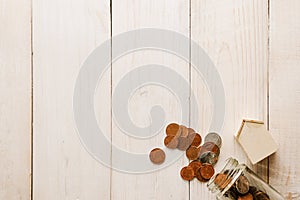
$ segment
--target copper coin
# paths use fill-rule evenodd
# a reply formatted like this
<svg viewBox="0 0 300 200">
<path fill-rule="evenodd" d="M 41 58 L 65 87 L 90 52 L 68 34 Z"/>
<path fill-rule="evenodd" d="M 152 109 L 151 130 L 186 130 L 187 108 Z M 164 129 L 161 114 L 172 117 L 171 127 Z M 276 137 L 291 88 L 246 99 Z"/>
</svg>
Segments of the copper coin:
<svg viewBox="0 0 300 200">
<path fill-rule="evenodd" d="M 177 138 L 179 139 L 179 142 L 177 148 L 180 150 L 184 151 L 189 148 L 190 144 L 190 142 L 188 138 L 181 137 Z"/>
<path fill-rule="evenodd" d="M 186 138 L 187 136 L 188 138 L 189 132 L 189 131 L 187 127 L 183 125 L 180 125 L 180 137 Z"/>
<path fill-rule="evenodd" d="M 196 147 L 200 146 L 200 145 L 202 141 L 202 137 L 197 133 L 196 133 L 193 140 L 191 144 L 192 146 L 196 146 Z"/>
<path fill-rule="evenodd" d="M 194 133 L 196 131 L 194 129 L 190 128 L 188 128 L 188 134 Z"/>
<path fill-rule="evenodd" d="M 243 195 L 249 192 L 249 187 L 250 185 L 249 181 L 246 176 L 242 175 L 237 179 L 236 184 L 236 186 L 235 186 L 238 192 Z"/>
<path fill-rule="evenodd" d="M 202 163 L 198 161 L 195 160 L 193 161 L 190 163 L 189 162 L 189 166 L 193 168 L 194 173 L 195 175 L 198 170 L 202 165 Z"/>
<path fill-rule="evenodd" d="M 156 148 L 152 150 L 149 155 L 150 160 L 155 164 L 160 164 L 164 162 L 165 158 L 165 153 L 162 149 L 158 148 Z"/>
<path fill-rule="evenodd" d="M 205 137 L 204 141 L 207 142 L 211 142 L 215 144 L 216 144 L 220 149 L 222 144 L 222 140 L 220 136 L 220 135 L 214 132 L 209 132 L 211 133 L 208 133 Z"/>
<path fill-rule="evenodd" d="M 194 146 L 190 146 L 186 151 L 186 155 L 189 160 L 197 160 L 199 156 L 200 149 Z"/>
<path fill-rule="evenodd" d="M 250 186 L 249 189 L 249 194 L 250 192 L 253 196 L 254 194 L 257 190 L 257 188 L 253 186 Z"/>
<path fill-rule="evenodd" d="M 243 196 L 239 196 L 238 199 L 239 200 L 253 200 L 253 198 L 252 194 L 249 193 Z"/>
<path fill-rule="evenodd" d="M 237 200 L 238 199 L 238 195 L 234 190 L 233 192 L 230 188 L 230 190 L 227 190 L 224 195 L 226 198 L 227 199 L 232 199 Z"/>
<path fill-rule="evenodd" d="M 214 182 L 221 190 L 225 188 L 232 180 L 232 179 L 225 174 L 224 173 L 221 173 L 217 174 L 214 180 Z"/>
<path fill-rule="evenodd" d="M 194 177 L 194 172 L 192 167 L 188 166 L 184 167 L 183 167 L 180 172 L 180 174 L 182 178 L 183 179 L 188 181 L 193 179 Z"/>
<path fill-rule="evenodd" d="M 168 135 L 170 136 L 166 136 L 164 140 L 164 143 L 167 148 L 174 149 L 178 146 L 178 138 L 177 138 L 174 136 Z"/>
<path fill-rule="evenodd" d="M 166 128 L 166 133 L 169 137 L 169 135 L 172 136 L 178 136 L 180 133 L 180 127 L 179 125 L 175 123 L 173 123 L 169 124 Z"/>
<path fill-rule="evenodd" d="M 254 199 L 257 200 L 270 200 L 269 196 L 265 193 L 261 191 L 256 191 L 253 196 L 254 196 Z"/>
<path fill-rule="evenodd" d="M 220 152 L 220 151 L 219 147 L 215 144 L 211 142 L 206 142 L 202 145 L 200 155 L 207 152 L 212 152 L 218 156 L 219 156 Z"/>
<path fill-rule="evenodd" d="M 210 179 L 206 179 L 202 177 L 200 170 L 202 166 L 196 171 L 195 176 L 200 182 L 206 182 Z"/>
<path fill-rule="evenodd" d="M 187 137 L 190 143 L 190 145 L 193 141 L 195 137 L 196 133 L 195 132 L 191 132 L 187 135 L 189 136 Z M 194 146 L 195 146 L 195 145 L 194 144 Z"/>
<path fill-rule="evenodd" d="M 209 179 L 213 176 L 215 171 L 214 172 L 214 167 L 210 164 L 203 164 L 201 168 L 199 169 L 201 176 L 205 179 Z"/>
</svg>

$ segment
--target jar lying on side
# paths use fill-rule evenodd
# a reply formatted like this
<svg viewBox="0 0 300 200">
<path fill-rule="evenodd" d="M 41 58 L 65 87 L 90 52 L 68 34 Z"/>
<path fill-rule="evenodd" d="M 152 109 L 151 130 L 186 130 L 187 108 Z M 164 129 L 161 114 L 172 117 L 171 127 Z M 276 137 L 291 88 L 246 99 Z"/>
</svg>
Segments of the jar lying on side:
<svg viewBox="0 0 300 200">
<path fill-rule="evenodd" d="M 208 183 L 208 187 L 211 192 L 216 194 L 216 199 L 221 200 L 284 200 L 280 193 L 275 190 L 275 189 L 265 182 L 260 178 L 250 169 L 244 164 L 239 164 L 237 160 L 233 158 L 229 158 L 226 165 L 221 172 L 213 176 Z"/>
</svg>

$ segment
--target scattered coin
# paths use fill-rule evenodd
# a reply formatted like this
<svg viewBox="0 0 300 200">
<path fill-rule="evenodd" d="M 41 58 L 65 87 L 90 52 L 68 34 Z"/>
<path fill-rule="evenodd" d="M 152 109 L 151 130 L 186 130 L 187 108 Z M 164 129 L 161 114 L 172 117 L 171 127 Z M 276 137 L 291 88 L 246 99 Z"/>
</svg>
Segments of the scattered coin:
<svg viewBox="0 0 300 200">
<path fill-rule="evenodd" d="M 206 179 L 202 177 L 201 172 L 200 170 L 202 166 L 196 171 L 195 176 L 200 182 L 206 182 L 210 179 Z"/>
<path fill-rule="evenodd" d="M 189 166 L 193 168 L 194 173 L 196 176 L 196 173 L 198 170 L 202 165 L 202 163 L 196 160 L 192 161 L 190 164 L 189 162 Z"/>
<path fill-rule="evenodd" d="M 201 136 L 197 133 L 196 133 L 191 144 L 192 146 L 196 146 L 196 147 L 200 146 L 200 145 L 202 141 L 202 140 Z"/>
<path fill-rule="evenodd" d="M 249 192 L 249 188 L 250 184 L 248 178 L 247 180 L 246 176 L 242 175 L 237 179 L 236 184 L 236 188 L 239 193 L 243 195 Z"/>
<path fill-rule="evenodd" d="M 188 134 L 195 133 L 195 130 L 191 128 L 188 128 Z"/>
<path fill-rule="evenodd" d="M 199 170 L 201 175 L 204 179 L 210 179 L 214 174 L 214 167 L 210 164 L 203 164 Z"/>
<path fill-rule="evenodd" d="M 167 148 L 174 149 L 178 146 L 178 138 L 177 138 L 174 136 L 168 135 L 170 136 L 166 136 L 164 140 L 164 143 Z"/>
<path fill-rule="evenodd" d="M 253 200 L 253 198 L 252 194 L 249 193 L 243 196 L 239 196 L 238 199 L 239 200 Z"/>
<path fill-rule="evenodd" d="M 189 181 L 193 179 L 194 177 L 194 172 L 192 167 L 188 166 L 184 167 L 181 169 L 180 174 L 182 178 L 183 179 Z"/>
<path fill-rule="evenodd" d="M 189 131 L 187 127 L 183 125 L 180 125 L 180 133 L 181 133 L 180 137 L 184 138 L 188 137 L 189 133 Z"/>
<path fill-rule="evenodd" d="M 186 151 L 186 155 L 189 160 L 197 160 L 199 156 L 200 149 L 195 146 L 190 146 Z"/>
<path fill-rule="evenodd" d="M 218 156 L 214 153 L 210 152 L 201 153 L 201 151 L 202 147 L 200 150 L 200 154 L 199 158 L 200 162 L 204 163 L 208 163 L 209 164 L 214 165 L 216 164 L 218 160 Z"/>
<path fill-rule="evenodd" d="M 164 162 L 165 158 L 165 153 L 162 149 L 158 148 L 156 148 L 152 150 L 149 155 L 150 160 L 155 164 L 160 164 Z"/>
<path fill-rule="evenodd" d="M 179 136 L 180 134 L 180 127 L 179 125 L 175 123 L 173 123 L 169 124 L 166 128 L 166 133 L 169 137 L 169 135 L 172 136 Z"/>
<path fill-rule="evenodd" d="M 188 138 L 181 137 L 177 138 L 179 139 L 179 142 L 177 148 L 180 150 L 184 151 L 189 148 L 190 144 L 190 142 Z"/>
<path fill-rule="evenodd" d="M 187 135 L 189 136 L 187 137 L 190 143 L 191 145 L 194 139 L 196 134 L 196 133 L 197 132 L 191 132 Z M 195 146 L 195 145 L 194 144 L 194 146 Z"/>
<path fill-rule="evenodd" d="M 208 133 L 205 137 L 204 141 L 205 143 L 207 142 L 211 142 L 215 144 L 216 144 L 220 149 L 222 144 L 222 140 L 220 136 L 220 135 L 214 132 L 212 132 Z"/>
<path fill-rule="evenodd" d="M 206 142 L 202 145 L 200 154 L 207 152 L 211 152 L 217 155 L 218 157 L 220 153 L 220 148 L 215 144 L 211 142 Z"/>
</svg>

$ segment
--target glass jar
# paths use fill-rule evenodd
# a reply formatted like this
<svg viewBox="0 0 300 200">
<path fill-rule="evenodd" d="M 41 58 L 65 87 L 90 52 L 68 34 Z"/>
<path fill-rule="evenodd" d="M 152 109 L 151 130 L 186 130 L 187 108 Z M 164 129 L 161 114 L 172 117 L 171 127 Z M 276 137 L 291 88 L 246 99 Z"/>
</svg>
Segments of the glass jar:
<svg viewBox="0 0 300 200">
<path fill-rule="evenodd" d="M 244 164 L 239 164 L 237 160 L 233 158 L 229 158 L 225 166 L 220 173 L 213 176 L 208 183 L 208 187 L 211 192 L 216 194 L 216 199 L 221 200 L 284 200 L 281 194 L 275 190 L 275 189 L 265 182 L 260 178 L 250 169 Z"/>
</svg>

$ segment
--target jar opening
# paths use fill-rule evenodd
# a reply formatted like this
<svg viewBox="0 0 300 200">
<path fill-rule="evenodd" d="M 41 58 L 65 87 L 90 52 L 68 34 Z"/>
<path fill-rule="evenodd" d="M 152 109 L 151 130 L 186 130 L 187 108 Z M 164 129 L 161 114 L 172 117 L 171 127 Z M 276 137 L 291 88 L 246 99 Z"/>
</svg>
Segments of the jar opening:
<svg viewBox="0 0 300 200">
<path fill-rule="evenodd" d="M 237 160 L 233 158 L 229 158 L 228 160 L 227 158 L 227 162 L 223 169 L 222 168 L 221 172 L 213 176 L 208 183 L 208 187 L 211 192 L 216 193 L 217 197 L 221 197 L 234 183 L 242 173 L 242 171 L 246 168 L 242 165 L 239 165 L 238 161 Z"/>
</svg>

